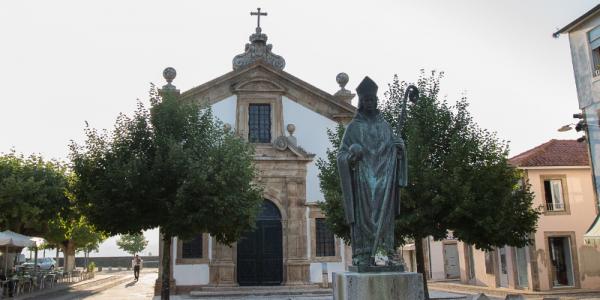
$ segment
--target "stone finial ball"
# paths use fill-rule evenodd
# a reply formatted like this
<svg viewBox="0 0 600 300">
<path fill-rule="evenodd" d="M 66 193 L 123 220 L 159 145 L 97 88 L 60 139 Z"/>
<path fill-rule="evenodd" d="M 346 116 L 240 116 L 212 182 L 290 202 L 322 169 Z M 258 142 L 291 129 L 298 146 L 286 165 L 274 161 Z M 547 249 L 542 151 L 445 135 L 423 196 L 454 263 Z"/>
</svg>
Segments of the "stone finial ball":
<svg viewBox="0 0 600 300">
<path fill-rule="evenodd" d="M 336 82 L 343 88 L 344 88 L 346 84 L 347 84 L 349 80 L 349 75 L 343 72 L 341 73 L 339 73 L 336 77 Z"/>
<path fill-rule="evenodd" d="M 163 76 L 167 82 L 171 83 L 175 78 L 177 74 L 175 69 L 171 67 L 166 67 L 163 72 Z"/>
<path fill-rule="evenodd" d="M 291 135 L 293 135 L 294 131 L 295 133 L 296 128 L 294 124 L 288 124 L 286 128 L 287 128 L 288 133 Z"/>
</svg>

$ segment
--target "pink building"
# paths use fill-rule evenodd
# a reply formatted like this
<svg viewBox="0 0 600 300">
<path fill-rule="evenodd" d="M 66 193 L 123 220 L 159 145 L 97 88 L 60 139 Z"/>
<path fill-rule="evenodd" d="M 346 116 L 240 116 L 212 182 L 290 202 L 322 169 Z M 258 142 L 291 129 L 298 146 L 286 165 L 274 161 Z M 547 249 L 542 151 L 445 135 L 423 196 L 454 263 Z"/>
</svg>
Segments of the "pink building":
<svg viewBox="0 0 600 300">
<path fill-rule="evenodd" d="M 524 179 L 528 181 L 535 196 L 533 205 L 541 210 L 537 230 L 532 236 L 533 244 L 522 248 L 508 247 L 498 248 L 491 252 L 480 251 L 471 246 L 455 240 L 428 242 L 431 255 L 426 255 L 430 274 L 435 275 L 437 269 L 438 277 L 452 278 L 442 275 L 450 270 L 454 257 L 447 257 L 447 246 L 456 245 L 458 252 L 458 262 L 460 273 L 460 281 L 464 283 L 492 287 L 502 287 L 535 291 L 571 288 L 600 289 L 600 246 L 585 244 L 584 235 L 595 219 L 598 212 L 594 193 L 594 188 L 586 144 L 571 140 L 552 140 L 511 158 L 510 162 L 523 172 Z"/>
</svg>

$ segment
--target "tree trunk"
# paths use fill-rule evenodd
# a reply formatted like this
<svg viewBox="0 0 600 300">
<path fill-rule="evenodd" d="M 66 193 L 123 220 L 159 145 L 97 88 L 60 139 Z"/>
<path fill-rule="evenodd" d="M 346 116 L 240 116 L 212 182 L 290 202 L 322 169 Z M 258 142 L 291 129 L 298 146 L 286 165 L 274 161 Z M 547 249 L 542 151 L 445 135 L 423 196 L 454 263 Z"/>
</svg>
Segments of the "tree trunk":
<svg viewBox="0 0 600 300">
<path fill-rule="evenodd" d="M 170 277 L 171 271 L 170 273 L 171 257 L 171 243 L 172 237 L 167 234 L 163 234 L 163 249 L 162 270 L 162 274 L 161 297 L 162 300 L 169 300 L 170 294 Z"/>
<path fill-rule="evenodd" d="M 84 269 L 87 269 L 88 263 L 88 254 L 89 256 L 88 252 L 89 253 L 87 249 L 84 249 Z"/>
<path fill-rule="evenodd" d="M 63 247 L 64 267 L 64 271 L 66 272 L 70 272 L 74 269 L 75 265 L 75 249 L 74 244 L 72 240 L 68 240 L 63 243 Z"/>
<path fill-rule="evenodd" d="M 417 272 L 422 274 L 423 280 L 424 296 L 426 300 L 430 299 L 429 297 L 427 281 L 427 276 L 425 268 L 424 254 L 423 243 L 423 238 L 415 238 L 415 247 L 417 267 Z"/>
</svg>

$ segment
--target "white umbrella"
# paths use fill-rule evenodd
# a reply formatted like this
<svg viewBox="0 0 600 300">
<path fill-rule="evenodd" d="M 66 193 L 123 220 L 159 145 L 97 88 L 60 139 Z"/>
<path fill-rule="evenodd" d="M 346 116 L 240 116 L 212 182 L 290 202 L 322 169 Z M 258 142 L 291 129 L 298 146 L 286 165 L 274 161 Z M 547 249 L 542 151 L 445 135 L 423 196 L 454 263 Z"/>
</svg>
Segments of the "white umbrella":
<svg viewBox="0 0 600 300">
<path fill-rule="evenodd" d="M 7 231 L 0 232 L 0 247 L 4 246 L 6 251 L 4 257 L 5 255 L 5 263 L 4 274 L 7 274 L 8 264 L 8 255 L 7 255 L 9 247 L 11 248 L 36 247 L 37 245 L 36 241 L 32 240 L 32 237 L 27 236 L 13 232 L 9 230 L 5 230 Z"/>
<path fill-rule="evenodd" d="M 5 230 L 7 231 L 0 232 L 0 246 L 21 247 L 36 247 L 36 241 L 32 240 L 32 237 L 13 232 L 9 230 Z"/>
</svg>

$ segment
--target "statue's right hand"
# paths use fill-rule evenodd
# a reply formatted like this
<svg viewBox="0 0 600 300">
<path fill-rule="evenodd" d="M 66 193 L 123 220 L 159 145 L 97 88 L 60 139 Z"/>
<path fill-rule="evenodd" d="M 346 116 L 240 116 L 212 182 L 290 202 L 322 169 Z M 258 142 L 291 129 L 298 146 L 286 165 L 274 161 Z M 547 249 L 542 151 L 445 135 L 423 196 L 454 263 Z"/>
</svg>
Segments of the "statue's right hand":
<svg viewBox="0 0 600 300">
<path fill-rule="evenodd" d="M 363 156 L 363 148 L 361 145 L 357 144 L 352 144 L 349 149 L 350 155 L 349 160 L 352 162 L 356 162 L 362 160 Z"/>
</svg>

